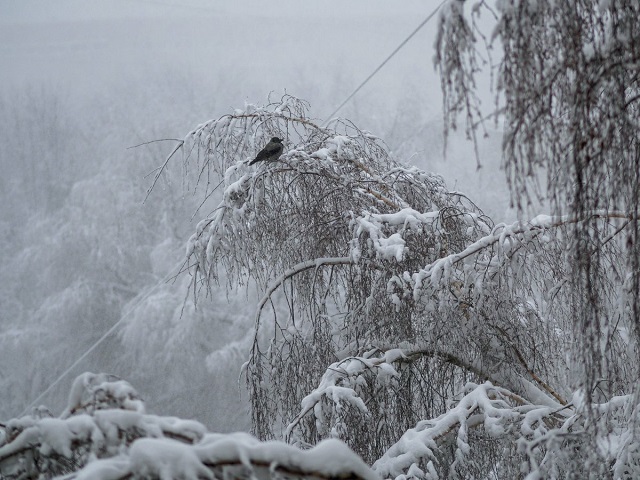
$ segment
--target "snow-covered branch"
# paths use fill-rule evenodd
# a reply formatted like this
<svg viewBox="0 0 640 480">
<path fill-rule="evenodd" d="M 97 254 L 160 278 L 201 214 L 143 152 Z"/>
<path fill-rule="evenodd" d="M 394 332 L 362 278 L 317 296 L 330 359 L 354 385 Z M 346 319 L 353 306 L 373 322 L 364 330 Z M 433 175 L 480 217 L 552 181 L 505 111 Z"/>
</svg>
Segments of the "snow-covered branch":
<svg viewBox="0 0 640 480">
<path fill-rule="evenodd" d="M 629 220 L 634 216 L 626 212 L 597 210 L 578 216 L 574 215 L 554 216 L 540 215 L 527 222 L 516 221 L 510 225 L 500 224 L 495 226 L 491 233 L 468 245 L 463 251 L 450 254 L 433 262 L 411 276 L 414 286 L 414 295 L 417 299 L 425 287 L 425 280 L 430 288 L 437 288 L 441 282 L 448 283 L 452 281 L 451 270 L 454 265 L 482 252 L 496 245 L 498 250 L 495 258 L 488 261 L 487 274 L 490 275 L 502 264 L 501 257 L 507 257 L 521 245 L 550 229 L 595 219 L 622 219 Z"/>
<path fill-rule="evenodd" d="M 410 429 L 373 465 L 373 469 L 384 479 L 401 479 L 410 476 L 427 479 L 440 479 L 436 467 L 441 461 L 447 446 L 454 448 L 453 461 L 450 465 L 448 474 L 453 477 L 462 476 L 459 470 L 474 462 L 472 451 L 473 446 L 470 442 L 471 430 L 482 427 L 491 438 L 499 439 L 513 434 L 514 426 L 520 425 L 528 436 L 542 436 L 549 430 L 546 421 L 556 423 L 555 413 L 550 407 L 518 402 L 514 404 L 511 392 L 486 382 L 480 385 L 470 383 L 465 386 L 462 392 L 463 396 L 447 412 L 432 420 L 421 421 L 414 428 Z"/>
</svg>

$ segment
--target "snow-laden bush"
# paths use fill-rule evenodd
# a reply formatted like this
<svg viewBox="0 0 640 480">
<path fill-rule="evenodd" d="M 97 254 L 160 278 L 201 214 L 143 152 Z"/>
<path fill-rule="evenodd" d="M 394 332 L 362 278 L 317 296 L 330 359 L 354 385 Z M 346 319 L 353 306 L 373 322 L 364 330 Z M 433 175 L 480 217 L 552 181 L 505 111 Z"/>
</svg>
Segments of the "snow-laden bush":
<svg viewBox="0 0 640 480">
<path fill-rule="evenodd" d="M 346 445 L 336 440 L 327 441 L 308 451 L 302 451 L 281 442 L 263 443 L 246 433 L 228 434 L 209 433 L 200 422 L 147 414 L 142 400 L 129 384 L 110 375 L 87 373 L 78 376 L 72 385 L 67 408 L 56 418 L 44 407 L 35 408 L 33 414 L 11 420 L 4 426 L 0 441 L 0 479 L 46 479 L 62 475 L 67 479 L 103 480 L 146 479 L 177 479 L 190 480 L 224 478 L 324 478 L 347 478 L 375 480 L 376 476 Z"/>
</svg>

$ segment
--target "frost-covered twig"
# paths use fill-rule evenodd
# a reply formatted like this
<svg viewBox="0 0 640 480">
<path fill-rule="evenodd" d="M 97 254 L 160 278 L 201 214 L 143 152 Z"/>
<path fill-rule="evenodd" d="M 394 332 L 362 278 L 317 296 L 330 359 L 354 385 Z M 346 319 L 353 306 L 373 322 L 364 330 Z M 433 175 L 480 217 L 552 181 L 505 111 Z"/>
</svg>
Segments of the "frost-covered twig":
<svg viewBox="0 0 640 480">
<path fill-rule="evenodd" d="M 151 185 L 147 190 L 143 203 L 145 203 L 155 186 L 158 180 L 167 166 L 172 157 L 177 153 L 184 144 L 184 140 L 178 140 L 178 142 L 174 148 L 166 158 L 163 164 L 158 168 Z"/>
</svg>

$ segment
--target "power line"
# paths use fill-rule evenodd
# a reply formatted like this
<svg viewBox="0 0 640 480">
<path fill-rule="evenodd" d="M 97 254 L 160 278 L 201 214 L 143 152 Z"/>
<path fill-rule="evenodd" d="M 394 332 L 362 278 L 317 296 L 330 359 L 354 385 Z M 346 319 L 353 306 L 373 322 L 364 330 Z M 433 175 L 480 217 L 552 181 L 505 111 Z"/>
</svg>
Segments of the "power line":
<svg viewBox="0 0 640 480">
<path fill-rule="evenodd" d="M 169 274 L 143 295 L 130 307 L 112 327 L 108 330 L 88 349 L 76 360 L 34 400 L 27 406 L 19 416 L 21 417 L 27 414 L 29 410 L 57 385 L 63 379 L 91 353 L 107 338 L 114 332 L 115 332 L 123 321 L 145 300 L 160 286 L 165 283 L 174 276 L 174 271 L 182 266 L 183 262 L 182 259 L 176 266 L 170 270 Z"/>
<path fill-rule="evenodd" d="M 397 54 L 400 49 L 404 47 L 413 36 L 428 23 L 447 0 L 443 0 L 421 23 L 414 31 L 410 33 L 408 37 L 404 39 L 392 53 L 368 76 L 328 117 L 328 119 L 325 123 L 325 126 L 343 106 L 353 98 L 361 88 L 365 86 L 384 66 L 391 58 Z"/>
</svg>

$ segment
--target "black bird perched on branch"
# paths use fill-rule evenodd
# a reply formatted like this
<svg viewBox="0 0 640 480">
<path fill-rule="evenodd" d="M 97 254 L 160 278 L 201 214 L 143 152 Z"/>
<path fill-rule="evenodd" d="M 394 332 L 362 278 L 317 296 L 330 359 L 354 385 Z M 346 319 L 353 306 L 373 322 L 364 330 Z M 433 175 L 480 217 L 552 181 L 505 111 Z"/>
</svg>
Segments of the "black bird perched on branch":
<svg viewBox="0 0 640 480">
<path fill-rule="evenodd" d="M 257 155 L 254 160 L 253 160 L 248 164 L 251 165 L 257 162 L 262 161 L 272 162 L 277 160 L 283 152 L 284 147 L 282 143 L 282 139 L 277 137 L 273 137 L 270 141 Z"/>
</svg>

